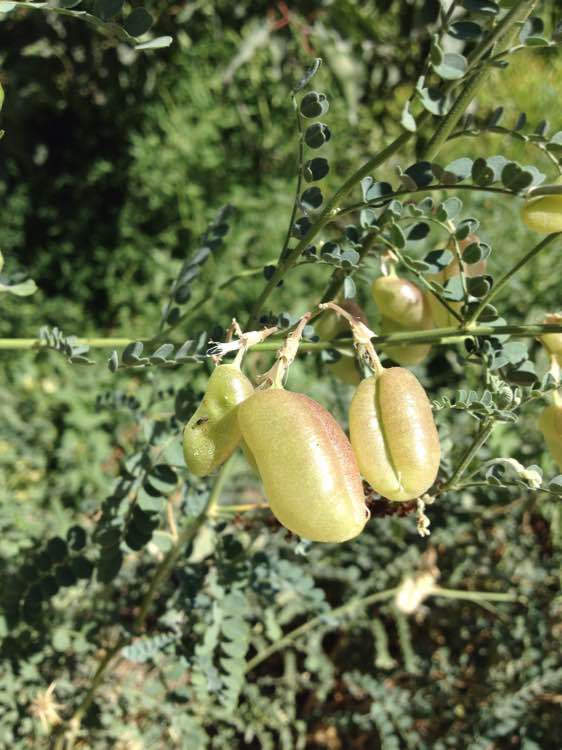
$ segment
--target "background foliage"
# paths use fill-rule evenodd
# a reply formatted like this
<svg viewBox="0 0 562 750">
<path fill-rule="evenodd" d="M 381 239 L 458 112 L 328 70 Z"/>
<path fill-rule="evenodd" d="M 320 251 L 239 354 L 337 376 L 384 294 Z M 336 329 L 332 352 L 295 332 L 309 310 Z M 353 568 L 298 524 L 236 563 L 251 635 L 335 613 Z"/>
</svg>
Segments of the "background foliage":
<svg viewBox="0 0 562 750">
<path fill-rule="evenodd" d="M 327 192 L 399 130 L 400 112 L 426 57 L 438 3 L 384 0 L 299 3 L 287 20 L 285 3 L 153 2 L 144 3 L 156 20 L 155 35 L 173 35 L 171 47 L 143 52 L 95 33 L 79 21 L 24 11 L 0 16 L 0 69 L 6 99 L 2 110 L 0 246 L 11 271 L 25 271 L 40 287 L 33 297 L 3 296 L 0 336 L 34 336 L 41 325 L 59 326 L 65 334 L 149 338 L 164 327 L 161 316 L 173 278 L 196 261 L 179 337 L 195 342 L 178 368 L 131 370 L 122 354 L 112 374 L 102 352 L 88 353 L 94 365 L 70 367 L 58 351 L 0 353 L 4 386 L 0 394 L 0 576 L 2 584 L 0 707 L 0 748 L 46 747 L 49 715 L 40 700 L 54 679 L 58 715 L 65 716 L 91 678 L 96 658 L 134 626 L 147 579 L 171 545 L 169 517 L 197 516 L 210 490 L 187 475 L 178 449 L 182 426 L 203 389 L 210 367 L 200 356 L 206 336 L 228 325 L 233 314 L 244 321 L 284 240 L 294 189 L 296 136 L 289 92 L 313 56 L 325 61 L 313 84 L 330 97 Z M 298 544 L 266 512 L 238 515 L 221 510 L 184 551 L 142 634 L 124 648 L 112 678 L 104 682 L 83 717 L 83 748 L 359 748 L 556 748 L 560 734 L 562 600 L 559 595 L 562 522 L 559 499 L 521 485 L 467 489 L 445 497 L 431 509 L 432 536 L 419 540 L 412 516 L 376 518 L 355 542 L 338 546 Z M 512 126 L 524 110 L 533 129 L 548 111 L 559 115 L 561 61 L 555 50 L 526 50 L 516 54 L 508 69 L 496 71 L 478 101 L 477 117 L 505 104 L 504 122 Z M 518 602 L 493 604 L 432 597 L 409 618 L 388 601 L 334 615 L 331 610 L 399 583 L 427 566 L 439 568 L 441 584 L 451 589 L 518 592 Z M 481 218 L 481 237 L 494 246 L 489 270 L 501 271 L 536 241 L 518 220 L 518 201 L 467 193 L 463 211 Z M 501 301 L 505 319 L 533 323 L 560 306 L 559 280 L 548 252 L 523 269 Z M 507 455 L 556 475 L 536 425 L 537 401 L 527 404 L 519 422 L 498 427 L 479 460 Z M 418 374 L 435 400 L 480 385 L 476 369 L 452 346 L 436 348 Z M 499 153 L 557 176 L 551 162 L 525 141 L 497 132 L 453 140 L 445 147 L 445 160 Z M 352 390 L 332 378 L 320 358 L 312 355 L 294 364 L 289 384 L 326 404 L 343 423 Z M 274 298 L 272 313 L 301 314 L 324 287 L 333 267 L 314 263 L 296 268 Z M 234 459 L 222 501 L 237 504 L 261 500 L 259 487 L 241 456 Z M 444 448 L 466 445 L 474 423 L 467 412 L 444 409 L 437 414 Z M 245 660 L 317 615 L 316 627 L 245 674 Z M 367 290 L 378 265 L 370 258 L 356 276 L 358 296 L 375 325 L 377 318 Z M 551 30 L 561 21 L 557 2 L 545 2 L 542 14 Z M 250 371 L 263 370 L 270 359 L 262 353 L 251 356 Z M 529 339 L 529 357 L 546 369 L 538 344 Z M 122 500 L 136 497 L 136 511 L 124 510 Z M 208 245 L 213 251 L 199 263 L 196 252 Z M 215 218 L 224 205 L 233 205 L 234 213 Z"/>
</svg>

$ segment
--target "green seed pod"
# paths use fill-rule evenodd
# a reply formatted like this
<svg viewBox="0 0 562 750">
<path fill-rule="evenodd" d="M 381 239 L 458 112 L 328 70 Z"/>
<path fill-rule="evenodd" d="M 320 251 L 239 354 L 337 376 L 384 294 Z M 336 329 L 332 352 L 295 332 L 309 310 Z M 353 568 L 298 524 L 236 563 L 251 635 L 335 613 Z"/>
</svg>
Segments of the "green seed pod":
<svg viewBox="0 0 562 750">
<path fill-rule="evenodd" d="M 391 271 L 390 275 L 377 278 L 372 285 L 372 295 L 381 315 L 380 331 L 381 335 L 430 329 L 434 326 L 429 303 L 422 291 L 412 282 L 397 276 L 395 272 Z M 431 344 L 417 344 L 413 345 L 385 347 L 384 352 L 393 360 L 402 365 L 413 365 L 418 364 L 426 358 L 431 348 Z"/>
<path fill-rule="evenodd" d="M 257 391 L 238 408 L 237 413 L 242 435 L 256 462 L 272 512 L 281 523 L 292 532 L 312 541 L 325 542 L 343 542 L 356 536 L 362 531 L 367 519 L 363 488 L 356 461 L 347 437 L 334 419 L 321 405 L 304 395 L 277 389 Z"/>
<path fill-rule="evenodd" d="M 559 469 L 562 471 L 562 404 L 551 404 L 544 409 L 541 414 L 539 420 L 539 427 L 543 434 L 547 447 Z"/>
<path fill-rule="evenodd" d="M 440 444 L 429 401 L 423 387 L 410 371 L 397 367 L 387 369 L 362 381 L 352 400 L 350 408 L 350 428 L 351 442 L 362 474 L 375 490 L 389 500 L 400 501 L 410 500 L 421 496 L 431 487 L 437 475 L 440 458 Z"/>
<path fill-rule="evenodd" d="M 423 292 L 413 283 L 392 273 L 390 275 L 378 277 L 372 284 L 372 296 L 380 312 L 383 317 L 394 321 L 407 329 L 415 330 L 423 324 L 426 313 Z"/>
<path fill-rule="evenodd" d="M 236 416 L 236 407 L 253 392 L 252 384 L 236 365 L 224 364 L 215 368 L 209 380 L 205 394 L 198 408 L 186 425 L 183 435 L 183 448 L 185 461 L 190 471 L 197 476 L 206 476 L 214 471 L 234 452 L 240 441 L 241 437 Z"/>
<path fill-rule="evenodd" d="M 521 216 L 524 223 L 531 229 L 543 234 L 548 234 L 562 232 L 562 194 L 540 196 L 527 201 L 523 205 L 521 209 Z"/>
</svg>

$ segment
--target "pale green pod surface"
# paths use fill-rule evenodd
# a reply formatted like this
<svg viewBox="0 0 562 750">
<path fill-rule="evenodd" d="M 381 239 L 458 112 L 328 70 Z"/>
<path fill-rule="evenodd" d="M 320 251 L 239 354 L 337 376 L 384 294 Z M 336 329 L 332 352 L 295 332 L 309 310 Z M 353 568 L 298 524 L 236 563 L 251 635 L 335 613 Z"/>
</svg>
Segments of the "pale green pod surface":
<svg viewBox="0 0 562 750">
<path fill-rule="evenodd" d="M 357 389 L 350 406 L 350 431 L 352 447 L 357 458 L 362 475 L 377 492 L 390 500 L 401 501 L 414 499 L 424 494 L 434 482 L 438 472 L 440 457 L 440 444 L 429 401 L 423 387 L 410 371 L 397 367 L 385 369 L 381 374 L 365 379 Z"/>
<path fill-rule="evenodd" d="M 424 294 L 414 283 L 394 275 L 378 277 L 372 284 L 372 294 L 375 302 L 382 316 L 410 329 L 415 329 L 423 325 L 426 312 L 424 308 Z"/>
<path fill-rule="evenodd" d="M 220 466 L 233 452 L 239 444 L 241 437 L 236 415 L 236 407 L 253 392 L 253 385 L 237 366 L 227 364 L 216 367 L 209 380 L 205 394 L 199 406 L 185 427 L 183 435 L 183 448 L 185 461 L 190 471 L 197 476 L 207 476 Z"/>
<path fill-rule="evenodd" d="M 562 334 L 555 334 L 545 334 L 541 337 L 541 341 L 551 354 L 558 356 L 562 355 Z"/>
<path fill-rule="evenodd" d="M 558 360 L 562 363 L 562 333 L 552 333 L 548 334 L 545 334 L 539 338 L 550 354 L 555 355 Z M 546 316 L 542 323 L 549 324 L 562 324 L 562 313 L 554 313 Z"/>
<path fill-rule="evenodd" d="M 556 404 L 552 404 L 544 409 L 539 418 L 539 426 L 543 434 L 547 447 L 558 467 L 562 472 L 562 406 Z"/>
<path fill-rule="evenodd" d="M 361 382 L 362 377 L 357 360 L 355 357 L 342 356 L 338 360 L 327 365 L 327 369 L 337 378 L 346 384 L 356 386 Z"/>
<path fill-rule="evenodd" d="M 256 461 L 270 507 L 277 519 L 292 532 L 312 541 L 325 542 L 342 542 L 357 536 L 363 529 L 367 519 L 363 488 L 357 464 L 347 437 L 335 420 L 324 408 L 307 396 L 278 389 L 256 392 L 238 408 L 237 413 L 242 435 Z"/>
<path fill-rule="evenodd" d="M 521 216 L 524 223 L 531 229 L 543 234 L 548 234 L 562 232 L 562 195 L 543 195 L 525 202 L 521 209 Z"/>
</svg>

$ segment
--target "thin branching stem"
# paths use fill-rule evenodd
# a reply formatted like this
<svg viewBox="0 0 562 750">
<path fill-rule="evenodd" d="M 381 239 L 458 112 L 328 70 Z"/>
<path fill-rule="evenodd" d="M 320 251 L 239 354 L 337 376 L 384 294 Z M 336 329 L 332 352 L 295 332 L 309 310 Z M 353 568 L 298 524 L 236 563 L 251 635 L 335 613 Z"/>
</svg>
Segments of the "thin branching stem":
<svg viewBox="0 0 562 750">
<path fill-rule="evenodd" d="M 373 604 L 393 598 L 398 591 L 396 587 L 359 598 L 354 598 L 342 605 L 327 612 L 322 613 L 290 631 L 284 636 L 259 652 L 246 663 L 245 673 L 250 672 L 271 656 L 288 646 L 305 634 L 323 624 L 328 627 L 336 627 L 338 624 L 330 622 L 357 609 L 364 609 Z M 523 598 L 516 594 L 480 591 L 467 591 L 434 587 L 431 592 L 432 596 L 470 601 L 481 603 L 488 601 L 494 602 L 524 602 Z"/>
<path fill-rule="evenodd" d="M 473 326 L 484 309 L 497 295 L 505 286 L 514 275 L 525 265 L 555 240 L 562 237 L 562 233 L 555 233 L 549 235 L 545 238 L 522 257 L 512 268 L 508 270 L 490 290 L 486 296 L 482 299 L 474 312 L 466 324 L 467 327 Z"/>
<path fill-rule="evenodd" d="M 207 518 L 212 514 L 219 501 L 220 495 L 228 474 L 229 462 L 223 465 L 216 479 L 207 501 L 199 515 L 189 518 L 179 533 L 177 539 L 157 568 L 137 614 L 132 629 L 134 634 L 140 634 L 144 631 L 147 617 L 160 590 L 171 574 L 178 557 L 184 552 L 185 548 L 195 537 Z M 122 648 L 132 641 L 133 635 L 120 636 L 115 645 L 106 651 L 97 668 L 85 696 L 71 717 L 59 730 L 54 746 L 54 750 L 72 750 L 83 718 L 90 706 L 107 672 L 117 659 Z"/>
<path fill-rule="evenodd" d="M 496 422 L 492 417 L 483 421 L 473 440 L 464 453 L 456 469 L 444 485 L 439 490 L 439 494 L 443 494 L 446 492 L 457 489 L 457 484 L 482 446 L 486 443 L 494 428 Z"/>
<path fill-rule="evenodd" d="M 394 333 L 376 337 L 377 347 L 400 345 L 407 345 L 413 343 L 432 343 L 437 344 L 454 339 L 461 341 L 467 337 L 477 337 L 509 334 L 518 337 L 534 337 L 549 333 L 562 333 L 562 324 L 533 324 L 517 325 L 513 324 L 500 326 L 484 325 L 464 326 L 457 328 L 438 328 L 430 330 L 413 331 Z M 27 339 L 0 339 L 0 350 L 28 350 L 49 349 L 38 339 L 31 338 Z M 331 341 L 301 342 L 298 350 L 302 352 L 317 351 L 333 348 L 345 348 L 351 346 L 351 339 L 338 339 Z M 93 346 L 99 348 L 112 348 L 116 346 L 125 346 L 139 340 L 149 344 L 152 339 L 82 339 L 81 342 L 95 342 Z M 252 346 L 252 351 L 277 351 L 280 345 L 279 340 L 274 339 Z"/>
</svg>

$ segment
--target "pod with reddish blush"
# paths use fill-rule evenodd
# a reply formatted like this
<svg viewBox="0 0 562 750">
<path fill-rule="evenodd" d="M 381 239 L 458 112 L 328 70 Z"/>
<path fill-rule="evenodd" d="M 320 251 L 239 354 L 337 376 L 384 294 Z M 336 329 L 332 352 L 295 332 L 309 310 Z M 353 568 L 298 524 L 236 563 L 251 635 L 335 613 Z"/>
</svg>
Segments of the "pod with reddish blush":
<svg viewBox="0 0 562 750">
<path fill-rule="evenodd" d="M 364 528 L 367 518 L 362 482 L 354 455 L 346 435 L 331 415 L 319 404 L 303 394 L 293 393 L 279 387 L 268 390 L 257 391 L 237 408 L 237 417 L 242 437 L 254 458 L 272 511 L 281 524 L 294 533 L 311 541 L 326 542 L 343 542 L 357 536 Z"/>
<path fill-rule="evenodd" d="M 389 500 L 406 501 L 422 496 L 436 480 L 440 459 L 440 444 L 429 401 L 423 388 L 412 372 L 400 367 L 387 368 L 362 381 L 351 402 L 349 417 L 351 443 L 362 475 L 376 491 Z"/>
</svg>

